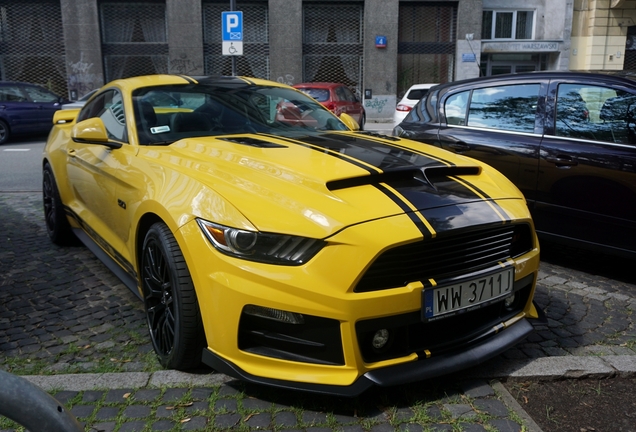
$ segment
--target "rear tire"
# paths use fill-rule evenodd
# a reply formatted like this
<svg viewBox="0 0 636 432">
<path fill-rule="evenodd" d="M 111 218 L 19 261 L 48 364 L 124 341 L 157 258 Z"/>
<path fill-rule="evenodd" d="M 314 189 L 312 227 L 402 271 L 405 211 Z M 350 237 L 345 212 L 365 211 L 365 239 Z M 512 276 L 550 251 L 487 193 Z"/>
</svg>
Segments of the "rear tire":
<svg viewBox="0 0 636 432">
<path fill-rule="evenodd" d="M 11 133 L 8 125 L 4 120 L 0 120 L 0 145 L 4 144 L 9 140 Z"/>
<path fill-rule="evenodd" d="M 43 169 L 43 202 L 45 223 L 48 236 L 53 243 L 62 246 L 71 245 L 77 242 L 76 238 L 66 217 L 63 206 L 52 170 L 49 164 L 45 163 Z"/>
<path fill-rule="evenodd" d="M 146 314 L 151 340 L 159 361 L 164 368 L 183 370 L 195 368 L 200 365 L 205 339 L 198 301 L 191 277 L 182 253 L 174 237 L 167 226 L 160 221 L 151 226 L 144 239 L 141 257 L 141 280 Z"/>
</svg>

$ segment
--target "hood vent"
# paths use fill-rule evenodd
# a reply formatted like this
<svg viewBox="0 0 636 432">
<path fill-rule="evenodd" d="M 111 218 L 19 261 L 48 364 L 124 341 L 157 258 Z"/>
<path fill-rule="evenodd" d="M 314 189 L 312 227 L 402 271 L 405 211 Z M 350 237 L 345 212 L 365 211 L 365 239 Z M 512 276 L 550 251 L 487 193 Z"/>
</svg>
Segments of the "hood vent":
<svg viewBox="0 0 636 432">
<path fill-rule="evenodd" d="M 342 189 L 365 185 L 371 185 L 383 183 L 388 183 L 393 184 L 397 182 L 404 183 L 411 183 L 415 186 L 425 184 L 435 188 L 435 183 L 448 179 L 448 177 L 456 176 L 479 175 L 482 168 L 475 166 L 435 166 L 433 167 L 413 167 L 404 169 L 388 170 L 381 173 L 358 177 L 336 180 L 327 183 L 327 188 L 332 191 Z"/>
<path fill-rule="evenodd" d="M 263 148 L 287 148 L 287 146 L 273 143 L 269 141 L 254 138 L 250 137 L 237 137 L 233 138 L 219 138 L 222 140 L 230 142 L 254 147 Z"/>
</svg>

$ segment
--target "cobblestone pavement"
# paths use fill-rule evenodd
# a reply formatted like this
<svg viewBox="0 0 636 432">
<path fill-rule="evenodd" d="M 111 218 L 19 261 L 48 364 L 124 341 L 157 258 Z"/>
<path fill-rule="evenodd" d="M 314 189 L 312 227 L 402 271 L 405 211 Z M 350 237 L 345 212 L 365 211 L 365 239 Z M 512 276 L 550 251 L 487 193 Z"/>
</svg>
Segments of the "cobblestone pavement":
<svg viewBox="0 0 636 432">
<path fill-rule="evenodd" d="M 142 303 L 83 246 L 60 248 L 48 241 L 43 222 L 40 193 L 2 193 L 0 199 L 0 368 L 19 375 L 42 375 L 75 373 L 152 372 L 160 369 L 149 342 Z M 372 431 L 397 430 L 488 430 L 519 431 L 528 422 L 495 382 L 467 380 L 460 378 L 383 390 L 373 390 L 355 399 L 338 399 L 244 385 L 229 379 L 214 387 L 100 389 L 58 392 L 55 396 L 92 430 L 116 431 L 143 430 L 211 430 L 237 428 L 241 430 Z M 543 261 L 535 300 L 546 312 L 549 320 L 525 341 L 502 355 L 501 359 L 527 359 L 558 356 L 636 355 L 636 333 L 632 312 L 636 306 L 636 278 L 625 271 L 619 280 L 608 277 L 597 260 L 586 262 L 574 253 L 570 258 L 587 272 L 559 266 L 551 261 Z M 13 430 L 6 420 L 0 419 L 0 430 Z M 618 267 L 612 262 L 608 274 Z"/>
</svg>

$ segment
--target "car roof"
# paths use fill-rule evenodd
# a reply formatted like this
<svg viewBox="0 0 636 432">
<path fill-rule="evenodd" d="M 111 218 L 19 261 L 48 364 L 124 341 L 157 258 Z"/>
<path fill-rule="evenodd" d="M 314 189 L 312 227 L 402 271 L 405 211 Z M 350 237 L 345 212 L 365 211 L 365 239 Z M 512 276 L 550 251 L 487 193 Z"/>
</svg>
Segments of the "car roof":
<svg viewBox="0 0 636 432">
<path fill-rule="evenodd" d="M 605 73 L 582 71 L 573 72 L 571 71 L 538 71 L 534 72 L 504 74 L 472 78 L 444 83 L 436 86 L 436 90 L 442 91 L 449 88 L 460 87 L 483 83 L 502 81 L 512 81 L 534 79 L 540 80 L 545 79 L 574 79 L 579 78 L 592 79 L 601 82 L 618 82 L 630 86 L 635 84 L 636 76 L 631 77 L 627 74 L 609 73 Z"/>
<path fill-rule="evenodd" d="M 408 90 L 427 89 L 428 89 L 434 86 L 438 85 L 438 83 L 425 83 L 421 84 L 415 84 L 410 87 L 409 88 Z"/>
<path fill-rule="evenodd" d="M 330 82 L 306 82 L 308 83 L 304 83 L 294 84 L 293 87 L 303 87 L 322 88 L 332 88 L 342 86 L 345 84 Z"/>
</svg>

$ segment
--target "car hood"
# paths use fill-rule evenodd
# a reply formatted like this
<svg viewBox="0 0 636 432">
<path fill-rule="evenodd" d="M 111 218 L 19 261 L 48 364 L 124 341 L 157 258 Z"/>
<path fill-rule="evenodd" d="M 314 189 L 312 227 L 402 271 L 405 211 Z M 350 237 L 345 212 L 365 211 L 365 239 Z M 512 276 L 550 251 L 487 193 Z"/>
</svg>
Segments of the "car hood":
<svg viewBox="0 0 636 432">
<path fill-rule="evenodd" d="M 215 206 L 220 196 L 226 209 L 231 206 L 260 231 L 278 232 L 324 238 L 351 225 L 407 213 L 420 213 L 418 219 L 427 219 L 426 211 L 439 217 L 440 209 L 446 209 L 443 213 L 456 216 L 477 206 L 492 214 L 492 221 L 506 220 L 505 211 L 493 210 L 495 201 L 508 198 L 523 199 L 518 190 L 502 176 L 491 168 L 475 160 L 455 155 L 435 147 L 403 139 L 384 137 L 364 132 L 334 132 L 321 134 L 284 137 L 261 134 L 192 138 L 181 140 L 157 152 L 165 165 L 170 165 L 196 184 L 205 186 L 206 193 L 216 197 L 203 206 L 200 199 L 193 215 L 224 224 Z"/>
</svg>

